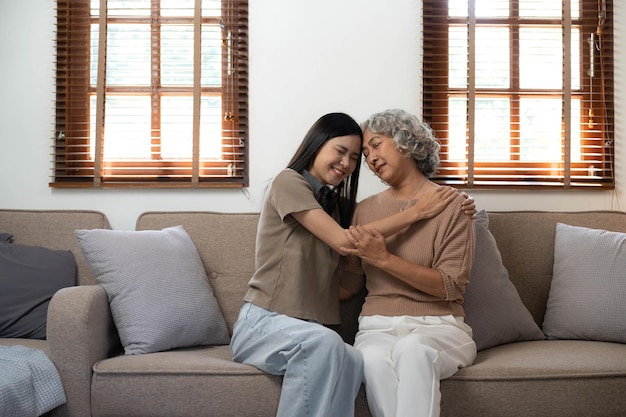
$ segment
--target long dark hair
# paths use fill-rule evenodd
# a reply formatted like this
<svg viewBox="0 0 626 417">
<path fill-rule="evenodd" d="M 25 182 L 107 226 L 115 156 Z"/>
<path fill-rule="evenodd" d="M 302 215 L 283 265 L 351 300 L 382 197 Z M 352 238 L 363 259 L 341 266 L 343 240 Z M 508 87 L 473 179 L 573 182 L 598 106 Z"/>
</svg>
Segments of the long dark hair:
<svg viewBox="0 0 626 417">
<path fill-rule="evenodd" d="M 299 147 L 292 158 L 287 167 L 299 172 L 304 169 L 307 169 L 313 163 L 318 151 L 325 142 L 336 137 L 354 135 L 358 135 L 363 141 L 363 134 L 359 125 L 353 118 L 346 114 L 342 113 L 330 113 L 321 117 L 314 123 L 306 134 Z M 357 162 L 356 167 L 353 173 L 339 185 L 340 189 L 340 196 L 338 204 L 341 226 L 345 228 L 350 226 L 356 203 L 358 182 L 361 164 L 361 154 L 359 151 L 359 156 Z"/>
</svg>

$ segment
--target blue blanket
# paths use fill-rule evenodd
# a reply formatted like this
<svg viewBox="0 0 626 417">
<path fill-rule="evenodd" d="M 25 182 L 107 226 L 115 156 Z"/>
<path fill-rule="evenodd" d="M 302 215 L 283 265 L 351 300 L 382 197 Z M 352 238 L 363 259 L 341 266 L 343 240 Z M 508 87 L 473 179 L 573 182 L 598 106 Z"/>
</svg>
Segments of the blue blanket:
<svg viewBox="0 0 626 417">
<path fill-rule="evenodd" d="M 66 398 L 61 380 L 56 367 L 43 351 L 19 345 L 14 346 L 0 346 L 0 416 L 23 417 L 37 417 L 65 403 Z"/>
</svg>

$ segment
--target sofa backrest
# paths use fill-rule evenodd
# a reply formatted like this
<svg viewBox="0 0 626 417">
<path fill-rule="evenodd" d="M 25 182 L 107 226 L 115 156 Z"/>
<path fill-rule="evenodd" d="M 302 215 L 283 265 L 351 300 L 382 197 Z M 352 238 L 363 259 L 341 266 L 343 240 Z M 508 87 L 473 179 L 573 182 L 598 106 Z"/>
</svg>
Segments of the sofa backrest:
<svg viewBox="0 0 626 417">
<path fill-rule="evenodd" d="M 551 282 L 554 253 L 554 241 L 557 222 L 578 226 L 626 232 L 626 213 L 612 211 L 561 212 L 531 211 L 512 211 L 508 212 L 489 212 L 490 223 L 489 228 L 496 239 L 504 264 L 524 303 L 540 327 L 543 320 Z M 157 230 L 171 226 L 182 225 L 196 244 L 218 301 L 230 330 L 237 318 L 243 295 L 247 290 L 247 284 L 254 271 L 254 251 L 259 213 L 181 212 L 145 212 L 137 219 L 136 230 Z M 348 341 L 352 340 L 356 327 L 355 319 L 363 299 L 358 297 L 342 304 L 342 325 L 338 330 Z"/>
<path fill-rule="evenodd" d="M 614 211 L 554 212 L 538 211 L 514 211 L 510 212 L 489 212 L 489 228 L 496 240 L 506 268 L 523 301 L 540 327 L 543 321 L 551 283 L 554 257 L 554 245 L 556 230 L 556 222 L 564 223 L 569 225 L 608 230 L 618 232 L 626 232 L 626 213 Z"/>
<path fill-rule="evenodd" d="M 41 246 L 56 250 L 70 250 L 76 259 L 77 267 L 77 285 L 89 285 L 99 283 L 83 255 L 74 233 L 75 229 L 109 229 L 110 225 L 106 215 L 102 212 L 90 210 L 22 210 L 0 209 L 0 232 L 8 233 L 13 235 L 13 243 L 34 246 Z"/>
<path fill-rule="evenodd" d="M 236 320 L 246 292 L 248 287 L 248 283 L 254 271 L 255 247 L 256 233 L 259 213 L 235 213 L 199 212 L 188 211 L 186 212 L 147 212 L 140 215 L 136 224 L 136 230 L 158 230 L 168 227 L 182 225 L 185 229 L 195 244 L 203 261 L 208 277 L 227 324 L 232 332 L 232 326 Z"/>
</svg>

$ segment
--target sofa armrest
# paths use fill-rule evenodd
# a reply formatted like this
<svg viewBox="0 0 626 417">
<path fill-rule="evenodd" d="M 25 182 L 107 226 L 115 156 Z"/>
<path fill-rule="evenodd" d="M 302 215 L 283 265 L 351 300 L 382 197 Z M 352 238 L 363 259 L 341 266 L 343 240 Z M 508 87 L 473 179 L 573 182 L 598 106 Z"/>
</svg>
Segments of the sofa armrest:
<svg viewBox="0 0 626 417">
<path fill-rule="evenodd" d="M 55 415 L 74 416 L 91 416 L 91 388 L 92 368 L 95 362 L 119 354 L 122 350 L 118 335 L 111 314 L 105 290 L 101 285 L 85 285 L 61 289 L 52 297 L 48 310 L 47 335 L 49 356 L 59 371 L 68 402 L 59 410 L 55 410 Z"/>
</svg>

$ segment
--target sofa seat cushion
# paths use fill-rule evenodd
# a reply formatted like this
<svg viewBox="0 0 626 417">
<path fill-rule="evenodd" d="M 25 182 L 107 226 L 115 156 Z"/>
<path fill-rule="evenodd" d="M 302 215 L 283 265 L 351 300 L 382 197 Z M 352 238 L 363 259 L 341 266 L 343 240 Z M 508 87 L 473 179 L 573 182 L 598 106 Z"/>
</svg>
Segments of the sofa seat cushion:
<svg viewBox="0 0 626 417">
<path fill-rule="evenodd" d="M 219 346 L 202 346 L 190 348 L 174 349 L 169 351 L 159 352 L 134 356 L 130 355 L 121 355 L 97 362 L 94 366 L 95 375 L 122 374 L 137 374 L 141 375 L 156 374 L 171 374 L 186 373 L 207 374 L 224 373 L 249 375 L 263 373 L 251 366 L 238 363 L 233 361 L 229 345 L 221 345 Z"/>
<path fill-rule="evenodd" d="M 626 351 L 626 345 L 606 342 L 555 340 L 520 342 L 499 346 L 479 352 L 474 365 L 460 370 L 453 376 L 441 382 L 441 417 L 454 416 L 481 416 L 485 415 L 515 417 L 564 417 L 581 416 L 590 417 L 623 416 L 626 409 Z"/>
<path fill-rule="evenodd" d="M 108 415 L 125 415 L 158 417 L 211 415 L 220 416 L 237 416 L 250 415 L 250 410 L 255 410 L 254 416 L 275 416 L 283 378 L 264 373 L 251 366 L 233 362 L 229 346 L 205 346 L 138 355 L 122 355 L 97 362 L 93 367 L 92 390 L 92 417 Z"/>
<path fill-rule="evenodd" d="M 626 345 L 615 343 L 587 341 L 563 340 L 542 340 L 521 342 L 499 346 L 479 352 L 473 365 L 460 370 L 450 378 L 462 380 L 496 380 L 505 381 L 535 379 L 563 379 L 598 377 L 602 376 L 619 377 L 626 378 Z"/>
<path fill-rule="evenodd" d="M 11 346 L 20 345 L 35 349 L 38 349 L 48 353 L 48 345 L 47 340 L 38 339 L 18 338 L 0 338 L 0 345 L 7 346 Z"/>
</svg>

